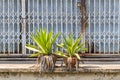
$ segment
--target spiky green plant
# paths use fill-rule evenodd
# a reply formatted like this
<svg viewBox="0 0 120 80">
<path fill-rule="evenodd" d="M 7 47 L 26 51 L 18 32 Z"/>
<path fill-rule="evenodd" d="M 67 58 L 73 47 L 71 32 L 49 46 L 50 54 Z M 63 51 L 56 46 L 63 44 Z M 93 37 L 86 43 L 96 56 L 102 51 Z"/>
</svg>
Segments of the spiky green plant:
<svg viewBox="0 0 120 80">
<path fill-rule="evenodd" d="M 87 50 L 88 49 L 83 47 L 84 45 L 85 44 L 81 42 L 82 37 L 80 36 L 76 39 L 74 40 L 72 33 L 71 35 L 70 33 L 68 37 L 67 37 L 63 35 L 63 42 L 60 44 L 56 44 L 60 47 L 64 49 L 62 50 L 65 50 L 66 54 L 64 54 L 64 53 L 59 51 L 58 53 L 60 53 L 57 55 L 66 55 L 68 57 L 75 57 L 76 55 L 77 59 L 81 60 L 80 59 L 80 55 L 79 57 L 78 52 L 82 52 Z"/>
<path fill-rule="evenodd" d="M 52 54 L 52 46 L 55 44 L 56 40 L 58 37 L 60 33 L 58 33 L 54 35 L 53 36 L 53 31 L 52 30 L 49 32 L 47 32 L 45 28 L 44 30 L 42 29 L 39 30 L 41 31 L 37 30 L 35 35 L 33 34 L 32 33 L 31 37 L 33 41 L 33 43 L 34 41 L 36 45 L 28 44 L 26 44 L 26 48 L 30 50 L 37 52 L 33 54 L 31 54 L 31 57 L 36 56 L 43 54 L 44 55 L 48 55 Z"/>
<path fill-rule="evenodd" d="M 36 52 L 30 55 L 32 57 L 38 56 L 37 60 L 37 64 L 40 64 L 41 68 L 40 66 L 40 71 L 44 71 L 53 70 L 54 68 L 55 63 L 54 58 L 55 57 L 52 52 L 52 46 L 55 44 L 56 40 L 58 37 L 60 33 L 58 33 L 54 35 L 52 31 L 48 32 L 47 32 L 45 28 L 44 30 L 42 29 L 38 30 L 37 29 L 35 36 L 33 33 L 31 36 L 32 39 L 35 43 L 35 45 L 30 44 L 26 44 L 26 46 L 25 47 L 30 50 L 34 51 Z"/>
</svg>

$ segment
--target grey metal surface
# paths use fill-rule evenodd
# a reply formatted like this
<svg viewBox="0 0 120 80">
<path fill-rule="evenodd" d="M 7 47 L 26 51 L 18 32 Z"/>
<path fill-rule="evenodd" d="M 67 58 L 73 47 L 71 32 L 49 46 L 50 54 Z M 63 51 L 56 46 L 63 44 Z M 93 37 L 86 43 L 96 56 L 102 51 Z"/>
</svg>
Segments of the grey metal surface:
<svg viewBox="0 0 120 80">
<path fill-rule="evenodd" d="M 74 34 L 74 38 L 77 38 L 81 33 L 81 20 L 82 14 L 81 16 L 80 6 L 77 5 L 77 3 L 83 1 L 81 0 L 0 0 L 0 53 L 3 54 L 27 54 L 34 53 L 30 51 L 25 49 L 25 45 L 26 43 L 30 44 L 34 44 L 30 37 L 31 33 L 35 33 L 37 28 L 38 29 L 47 27 L 46 28 L 48 32 L 51 28 L 54 32 L 55 35 L 58 32 L 64 33 L 67 37 L 70 33 Z M 89 50 L 88 53 L 92 53 L 97 54 L 95 53 L 106 54 L 119 54 L 119 50 L 120 44 L 119 46 L 120 40 L 120 12 L 120 0 L 86 0 L 86 12 L 85 10 L 86 15 L 85 17 L 87 18 L 86 25 L 84 33 L 85 43 Z M 61 42 L 62 38 L 60 35 L 56 43 Z"/>
</svg>

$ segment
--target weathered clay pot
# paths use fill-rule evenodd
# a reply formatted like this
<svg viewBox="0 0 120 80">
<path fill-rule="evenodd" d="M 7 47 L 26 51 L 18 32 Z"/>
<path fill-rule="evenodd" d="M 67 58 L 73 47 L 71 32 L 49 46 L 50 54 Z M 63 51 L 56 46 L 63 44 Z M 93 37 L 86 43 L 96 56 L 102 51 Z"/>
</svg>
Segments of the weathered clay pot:
<svg viewBox="0 0 120 80">
<path fill-rule="evenodd" d="M 64 58 L 64 62 L 67 67 L 69 63 L 73 69 L 74 66 L 75 68 L 76 62 L 76 58 L 74 57 L 70 58 L 72 57 L 67 57 L 69 58 Z"/>
<path fill-rule="evenodd" d="M 50 69 L 50 71 L 54 69 L 56 60 L 57 60 L 57 57 L 54 55 L 42 55 L 40 58 L 41 67 L 41 71 L 49 71 Z"/>
<path fill-rule="evenodd" d="M 47 58 L 51 56 L 52 56 L 54 64 L 55 64 L 57 60 L 57 56 L 53 54 L 54 55 L 39 55 L 37 59 L 39 60 L 37 60 L 39 65 L 40 61 L 39 63 L 41 57 L 46 57 Z"/>
<path fill-rule="evenodd" d="M 54 65 L 55 65 L 55 64 L 57 60 L 57 56 L 53 54 L 51 55 L 44 55 L 44 57 L 49 58 L 47 57 L 52 57 Z"/>
</svg>

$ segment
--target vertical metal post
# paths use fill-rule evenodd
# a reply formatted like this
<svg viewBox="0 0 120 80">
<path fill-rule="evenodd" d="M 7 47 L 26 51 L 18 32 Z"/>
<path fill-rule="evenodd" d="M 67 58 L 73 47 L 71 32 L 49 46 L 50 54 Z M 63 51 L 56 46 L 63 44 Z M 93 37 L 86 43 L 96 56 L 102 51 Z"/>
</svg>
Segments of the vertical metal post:
<svg viewBox="0 0 120 80">
<path fill-rule="evenodd" d="M 58 11 L 57 13 L 58 10 L 57 9 L 58 5 L 57 1 L 59 0 L 56 0 L 56 34 L 58 31 Z"/>
<path fill-rule="evenodd" d="M 99 0 L 99 53 L 101 53 L 101 10 L 100 12 L 101 8 L 101 0 Z"/>
<path fill-rule="evenodd" d="M 67 35 L 68 30 L 67 32 L 68 22 L 68 17 L 67 19 L 68 15 L 67 13 L 68 9 L 67 11 L 68 6 L 67 8 L 68 2 L 68 0 L 66 0 L 66 37 Z"/>
<path fill-rule="evenodd" d="M 119 43 L 120 37 L 120 30 L 119 32 L 120 28 L 120 8 L 119 9 L 118 20 L 118 54 L 120 54 L 119 52 L 120 48 L 119 50 L 120 46 L 120 41 Z M 119 1 L 119 7 L 120 7 L 120 0 Z"/>
<path fill-rule="evenodd" d="M 14 0 L 12 0 L 12 15 L 13 19 L 12 17 L 13 23 L 12 21 L 13 28 L 12 35 L 13 39 L 12 41 L 13 47 L 12 52 L 14 55 L 15 51 L 15 40 L 14 35 L 15 37 L 14 32 L 15 34 L 14 29 L 14 15 L 15 17 L 14 12 Z"/>
<path fill-rule="evenodd" d="M 96 32 L 95 28 L 96 26 L 95 27 L 96 21 L 96 5 L 95 1 L 97 0 L 94 0 L 94 4 L 93 2 L 94 6 L 94 12 L 93 10 L 94 14 L 94 35 L 93 33 L 94 39 L 93 38 L 94 46 L 94 55 L 96 51 L 95 41 L 96 39 L 95 38 L 96 34 L 95 36 Z"/>
<path fill-rule="evenodd" d="M 104 42 L 104 51 L 103 49 L 105 55 L 105 42 L 106 44 L 105 39 L 105 27 L 106 15 L 106 11 L 105 13 L 106 7 L 106 1 L 104 0 L 104 12 L 103 10 L 104 14 L 104 29 L 103 34 L 104 38 L 103 42 L 104 40 L 103 44 Z"/>
<path fill-rule="evenodd" d="M 53 0 L 51 0 L 51 13 L 50 11 L 51 15 L 51 27 L 53 31 Z M 54 48 L 53 45 L 52 48 Z M 53 53 L 53 50 L 52 51 Z"/>
<path fill-rule="evenodd" d="M 35 33 L 35 16 L 34 18 L 35 14 L 34 6 L 35 8 L 34 3 L 35 0 L 32 0 L 32 5 L 33 3 L 32 10 L 33 16 L 32 14 L 33 20 L 33 24 L 32 22 L 33 26 L 32 25 L 33 28 L 33 33 Z M 35 44 L 34 42 L 33 44 Z"/>
<path fill-rule="evenodd" d="M 6 0 L 3 0 L 3 12 L 2 10 L 3 14 L 3 34 L 4 32 L 3 37 L 3 52 L 5 55 L 5 41 L 6 43 L 5 36 L 5 21 L 4 23 L 5 19 L 5 8 L 4 10 L 5 6 L 4 8 L 5 4 L 4 5 L 5 1 Z"/>
<path fill-rule="evenodd" d="M 62 0 L 60 0 L 60 23 L 61 31 L 60 32 L 64 31 L 63 30 L 62 17 L 63 19 L 62 12 Z"/>
<path fill-rule="evenodd" d="M 60 0 L 61 5 L 60 3 L 61 8 L 60 6 L 61 10 L 61 33 L 63 33 L 63 12 L 62 9 L 63 11 L 62 7 L 63 8 L 62 4 L 64 3 L 62 1 L 64 0 Z M 64 50 L 62 49 L 61 49 L 62 51 Z M 62 34 L 61 37 L 62 38 Z M 60 40 L 62 41 L 62 39 Z"/>
<path fill-rule="evenodd" d="M 22 54 L 26 54 L 26 48 L 25 50 L 26 40 L 26 24 L 25 19 L 26 21 L 25 17 L 26 19 L 25 11 L 26 7 L 25 9 L 25 0 L 22 0 L 22 21 L 23 19 L 22 28 Z"/>
<path fill-rule="evenodd" d="M 10 25 L 9 27 L 10 23 L 9 25 L 9 19 L 10 21 L 9 17 L 8 18 L 8 54 L 10 54 L 10 36 L 9 38 L 10 34 L 10 29 L 9 31 L 10 27 L 9 29 Z M 9 16 L 9 10 L 10 12 L 9 7 L 9 0 L 8 1 L 8 16 Z"/>
<path fill-rule="evenodd" d="M 29 38 L 27 39 L 29 39 L 28 43 L 30 44 L 31 42 L 30 37 L 31 27 L 30 22 L 31 24 L 31 17 L 30 19 L 31 14 L 30 11 L 31 13 L 30 9 L 31 5 L 30 7 L 30 0 L 28 0 L 28 16 L 27 14 L 28 18 L 28 22 L 29 20 L 28 27 L 28 31 L 29 35 L 28 33 Z M 32 52 L 30 51 L 29 49 L 28 53 Z"/>
<path fill-rule="evenodd" d="M 51 25 L 53 31 L 53 0 L 51 0 Z"/>
<path fill-rule="evenodd" d="M 37 27 L 39 31 L 40 26 L 39 25 L 39 0 L 37 0 L 37 25 L 39 27 Z"/>
<path fill-rule="evenodd" d="M 115 42 L 116 44 L 115 40 L 115 36 L 114 36 L 116 32 L 115 31 L 115 12 L 116 14 L 115 9 L 115 4 L 116 6 L 115 2 L 116 3 L 115 1 L 117 0 L 112 1 L 114 2 L 113 6 L 114 4 L 113 11 L 113 34 L 114 32 L 113 37 L 113 55 L 115 51 Z"/>
<path fill-rule="evenodd" d="M 44 25 L 43 21 L 44 23 L 43 18 L 44 18 L 43 11 L 43 7 L 44 9 L 43 4 L 43 0 L 41 2 L 42 6 L 41 4 L 42 10 L 42 28 L 44 27 L 43 23 Z"/>
<path fill-rule="evenodd" d="M 19 21 L 19 17 L 20 13 L 19 10 L 20 6 L 20 2 L 18 0 L 17 3 L 17 34 L 18 32 L 17 37 L 17 52 L 19 53 L 20 52 L 19 49 L 20 39 L 19 41 L 20 37 L 19 39 L 20 34 L 20 30 Z"/>
<path fill-rule="evenodd" d="M 58 5 L 57 1 L 59 0 L 55 0 L 56 2 L 56 34 L 58 31 L 58 10 L 57 9 Z M 58 50 L 58 48 L 55 49 Z M 58 40 L 57 41 L 58 43 Z"/>
<path fill-rule="evenodd" d="M 35 34 L 36 27 L 35 24 L 35 0 L 32 0 L 32 6 L 33 4 L 32 9 L 32 14 L 33 12 L 32 19 L 33 17 L 32 25 L 33 23 L 32 30 L 33 28 L 32 32 Z M 32 44 L 35 45 L 34 41 Z M 34 52 L 34 51 L 33 50 L 33 52 Z"/>
<path fill-rule="evenodd" d="M 48 0 L 46 0 L 46 20 L 47 28 L 46 28 L 48 32 Z"/>
<path fill-rule="evenodd" d="M 76 14 L 75 12 L 76 18 L 75 17 L 76 22 L 75 25 L 76 23 L 76 31 L 75 29 L 76 33 L 76 39 L 78 36 L 78 19 L 77 8 L 77 4 L 75 7 Z M 76 4 L 78 1 L 76 0 Z"/>
<path fill-rule="evenodd" d="M 108 50 L 109 48 L 108 52 L 110 55 L 110 42 L 111 44 L 110 39 L 110 12 L 111 14 L 110 10 L 111 8 L 110 4 L 111 0 L 109 0 L 109 24 L 108 22 L 109 26 L 109 44 L 108 48 L 109 46 Z"/>
<path fill-rule="evenodd" d="M 89 25 L 89 47 L 88 45 L 89 49 L 89 53 L 91 53 L 91 44 L 90 46 L 91 42 L 91 38 L 90 29 L 90 21 L 91 23 L 90 19 L 91 21 L 90 16 L 90 12 L 91 14 L 90 7 L 90 0 L 89 0 L 88 5 L 89 3 L 88 7 L 89 5 L 89 13 L 88 17 L 89 15 L 88 19 L 89 23 L 88 21 Z"/>
<path fill-rule="evenodd" d="M 73 12 L 72 9 L 73 11 L 73 6 L 72 5 L 73 5 L 72 1 L 74 0 L 71 0 L 71 33 L 74 35 L 73 30 Z"/>
</svg>

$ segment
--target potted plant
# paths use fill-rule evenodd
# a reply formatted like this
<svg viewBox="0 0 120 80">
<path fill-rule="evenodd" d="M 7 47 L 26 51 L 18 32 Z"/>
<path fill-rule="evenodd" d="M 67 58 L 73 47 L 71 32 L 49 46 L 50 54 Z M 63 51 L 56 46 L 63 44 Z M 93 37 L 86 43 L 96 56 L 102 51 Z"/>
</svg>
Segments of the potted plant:
<svg viewBox="0 0 120 80">
<path fill-rule="evenodd" d="M 83 47 L 84 45 L 85 44 L 81 42 L 82 37 L 80 36 L 76 39 L 75 40 L 72 34 L 71 34 L 67 37 L 63 35 L 63 40 L 61 44 L 56 44 L 60 47 L 63 48 L 64 52 L 65 50 L 65 53 L 58 51 L 58 53 L 63 55 L 67 57 L 67 58 L 64 59 L 64 61 L 69 70 L 71 70 L 71 68 L 75 66 L 77 58 L 79 61 L 80 59 L 80 54 L 79 56 L 78 52 L 82 52 L 87 50 L 88 49 Z"/>
<path fill-rule="evenodd" d="M 53 32 L 52 31 L 48 32 L 47 33 L 46 29 L 39 29 L 41 30 L 37 30 L 35 35 L 34 33 L 33 35 L 32 33 L 31 38 L 35 44 L 35 45 L 30 44 L 26 44 L 26 48 L 35 52 L 36 53 L 34 53 L 29 56 L 34 57 L 36 56 L 37 58 L 37 63 L 40 64 L 40 70 L 43 71 L 49 71 L 50 69 L 50 71 L 54 69 L 55 59 L 56 58 L 52 51 L 53 44 L 54 46 L 57 38 L 58 38 L 59 34 L 60 33 L 58 33 L 54 35 L 53 36 Z"/>
</svg>

